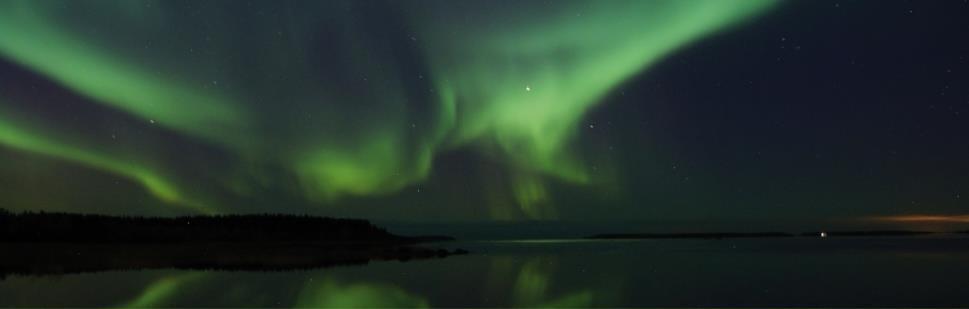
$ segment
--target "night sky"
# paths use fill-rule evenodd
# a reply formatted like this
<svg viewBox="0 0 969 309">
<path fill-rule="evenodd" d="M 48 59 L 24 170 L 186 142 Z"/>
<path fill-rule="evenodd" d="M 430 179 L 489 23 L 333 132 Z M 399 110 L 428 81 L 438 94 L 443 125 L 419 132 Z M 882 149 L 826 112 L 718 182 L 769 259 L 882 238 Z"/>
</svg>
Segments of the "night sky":
<svg viewBox="0 0 969 309">
<path fill-rule="evenodd" d="M 0 0 L 0 208 L 136 215 L 216 214 L 274 212 L 357 217 L 404 222 L 579 222 L 758 227 L 896 222 L 920 224 L 969 223 L 969 1 L 838 1 L 704 0 L 674 1 L 108 1 Z"/>
</svg>

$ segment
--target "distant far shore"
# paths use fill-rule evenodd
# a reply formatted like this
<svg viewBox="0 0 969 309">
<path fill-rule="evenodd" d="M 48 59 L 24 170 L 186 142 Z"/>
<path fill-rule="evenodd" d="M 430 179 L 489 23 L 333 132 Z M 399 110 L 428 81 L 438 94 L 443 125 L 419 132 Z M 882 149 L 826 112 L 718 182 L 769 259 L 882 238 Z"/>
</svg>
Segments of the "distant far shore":
<svg viewBox="0 0 969 309">
<path fill-rule="evenodd" d="M 624 233 L 598 234 L 586 237 L 588 239 L 714 239 L 737 238 L 772 238 L 795 237 L 869 237 L 892 236 L 916 236 L 946 234 L 969 234 L 969 231 L 939 232 L 919 231 L 897 230 L 874 230 L 870 231 L 830 231 L 806 232 L 797 234 L 793 233 L 777 232 L 739 233 L 728 232 L 706 233 Z"/>
</svg>

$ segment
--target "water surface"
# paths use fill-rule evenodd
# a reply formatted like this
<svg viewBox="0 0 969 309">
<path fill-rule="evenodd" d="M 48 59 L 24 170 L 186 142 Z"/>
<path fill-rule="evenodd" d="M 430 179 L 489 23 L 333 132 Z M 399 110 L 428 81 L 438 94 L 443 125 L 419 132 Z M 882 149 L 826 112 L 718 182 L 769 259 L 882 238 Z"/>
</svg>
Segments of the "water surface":
<svg viewBox="0 0 969 309">
<path fill-rule="evenodd" d="M 11 276 L 0 282 L 0 306 L 30 307 L 34 306 L 207 307 L 497 307 L 518 306 L 547 307 L 746 306 L 851 306 L 856 307 L 969 306 L 969 238 L 952 236 L 932 237 L 732 239 L 716 240 L 552 240 L 456 242 L 444 246 L 470 249 L 473 254 L 428 260 L 374 262 L 367 265 L 283 272 L 158 270 L 142 271 L 116 271 L 56 276 Z"/>
</svg>

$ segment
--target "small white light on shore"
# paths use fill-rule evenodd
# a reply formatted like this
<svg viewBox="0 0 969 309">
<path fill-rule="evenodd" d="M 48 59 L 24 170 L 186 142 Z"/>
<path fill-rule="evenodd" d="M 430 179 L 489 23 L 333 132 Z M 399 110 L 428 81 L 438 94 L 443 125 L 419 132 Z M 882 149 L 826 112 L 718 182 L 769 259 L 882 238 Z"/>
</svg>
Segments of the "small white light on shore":
<svg viewBox="0 0 969 309">
<path fill-rule="evenodd" d="M 820 232 L 820 237 L 824 238 L 827 237 L 827 233 L 825 232 Z"/>
</svg>

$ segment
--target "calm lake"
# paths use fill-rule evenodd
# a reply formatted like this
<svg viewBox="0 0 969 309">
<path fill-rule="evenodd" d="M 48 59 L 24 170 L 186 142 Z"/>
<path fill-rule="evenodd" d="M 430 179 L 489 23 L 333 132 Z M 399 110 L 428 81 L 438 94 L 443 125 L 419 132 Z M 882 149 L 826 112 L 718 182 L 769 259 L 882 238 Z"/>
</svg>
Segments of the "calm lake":
<svg viewBox="0 0 969 309">
<path fill-rule="evenodd" d="M 143 271 L 116 271 L 56 276 L 10 276 L 0 282 L 0 306 L 29 307 L 39 306 L 74 307 L 99 306 L 122 307 L 506 307 L 510 306 L 555 307 L 751 306 L 952 307 L 969 306 L 969 237 L 949 236 L 919 237 L 734 239 L 714 240 L 558 240 L 456 242 L 439 246 L 469 249 L 472 254 L 441 259 L 379 262 L 366 265 L 283 272 L 157 270 Z"/>
</svg>

